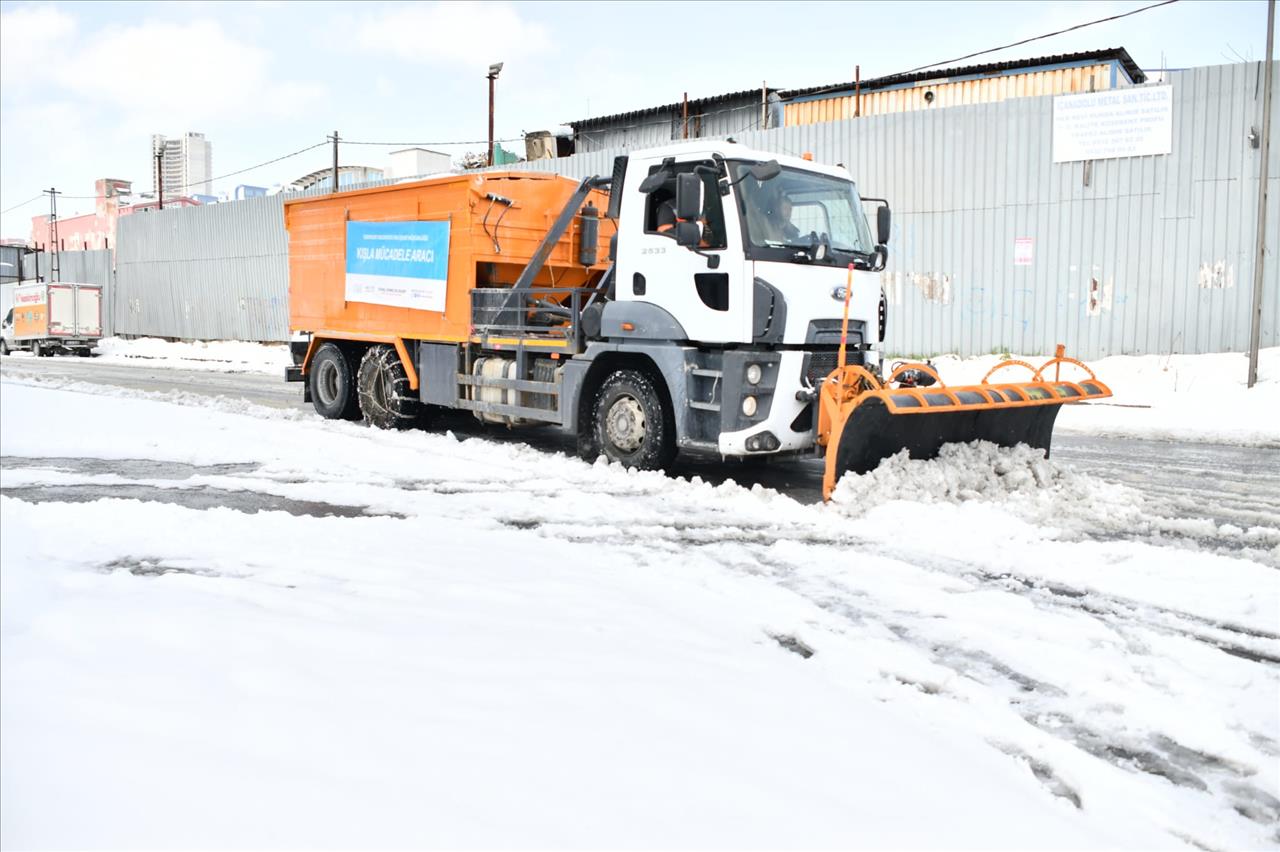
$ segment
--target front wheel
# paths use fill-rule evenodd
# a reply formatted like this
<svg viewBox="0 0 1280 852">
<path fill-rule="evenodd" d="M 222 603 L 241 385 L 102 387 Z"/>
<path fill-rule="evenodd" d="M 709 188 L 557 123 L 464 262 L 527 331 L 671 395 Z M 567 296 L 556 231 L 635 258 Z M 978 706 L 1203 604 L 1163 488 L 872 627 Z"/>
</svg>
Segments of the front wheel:
<svg viewBox="0 0 1280 852">
<path fill-rule="evenodd" d="M 2 338 L 0 338 L 0 356 L 5 356 L 9 354 L 11 350 L 6 341 Z"/>
<path fill-rule="evenodd" d="M 610 375 L 601 386 L 596 398 L 595 413 L 595 444 L 604 455 L 612 461 L 642 470 L 662 469 L 673 460 L 676 450 L 673 423 L 662 396 L 646 374 L 632 370 L 621 370 Z"/>
</svg>

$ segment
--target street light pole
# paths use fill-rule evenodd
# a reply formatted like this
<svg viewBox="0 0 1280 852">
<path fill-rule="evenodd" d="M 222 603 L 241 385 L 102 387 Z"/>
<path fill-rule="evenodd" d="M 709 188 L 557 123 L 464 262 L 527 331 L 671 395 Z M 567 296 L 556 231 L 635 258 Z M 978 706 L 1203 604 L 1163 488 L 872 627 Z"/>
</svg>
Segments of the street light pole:
<svg viewBox="0 0 1280 852">
<path fill-rule="evenodd" d="M 487 165 L 492 166 L 494 162 L 494 123 L 495 101 L 495 82 L 505 63 L 499 62 L 490 65 L 487 77 L 489 84 L 489 108 Z"/>
<path fill-rule="evenodd" d="M 1251 321 L 1247 386 L 1251 389 L 1257 382 L 1264 273 L 1266 247 L 1267 190 L 1271 123 L 1274 31 L 1275 21 L 1275 0 L 1270 0 L 1268 6 L 1266 50 L 1267 54 L 1264 66 L 1263 107 L 1258 194 L 1257 226 L 1252 305 L 1250 315 Z"/>
</svg>

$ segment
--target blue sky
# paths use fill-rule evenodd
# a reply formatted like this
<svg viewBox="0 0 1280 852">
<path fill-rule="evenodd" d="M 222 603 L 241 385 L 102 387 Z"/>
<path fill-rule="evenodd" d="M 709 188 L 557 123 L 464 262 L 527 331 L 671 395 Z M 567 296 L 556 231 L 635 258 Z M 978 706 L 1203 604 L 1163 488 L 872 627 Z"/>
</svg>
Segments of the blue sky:
<svg viewBox="0 0 1280 852">
<path fill-rule="evenodd" d="M 858 63 L 865 78 L 886 75 L 1140 7 L 1151 2 L 1004 2 L 403 3 L 193 2 L 0 3 L 0 210 L 9 209 L 53 184 L 70 196 L 89 196 L 97 177 L 126 178 L 149 190 L 149 134 L 201 131 L 212 141 L 215 177 L 319 142 L 336 128 L 348 140 L 471 143 L 439 147 L 454 154 L 483 148 L 487 116 L 486 68 L 493 61 L 506 63 L 498 83 L 497 136 L 504 139 L 571 120 L 677 101 L 760 86 L 797 87 L 847 81 Z M 980 63 L 1124 45 L 1143 68 L 1209 65 L 1265 57 L 1265 0 L 1179 3 L 973 60 Z M 330 162 L 327 147 L 215 184 L 215 189 L 289 181 Z M 31 216 L 47 208 L 38 202 L 2 215 L 0 235 L 26 236 Z M 341 161 L 383 167 L 388 148 L 344 147 Z M 93 202 L 69 198 L 59 206 L 62 215 L 91 210 Z"/>
</svg>

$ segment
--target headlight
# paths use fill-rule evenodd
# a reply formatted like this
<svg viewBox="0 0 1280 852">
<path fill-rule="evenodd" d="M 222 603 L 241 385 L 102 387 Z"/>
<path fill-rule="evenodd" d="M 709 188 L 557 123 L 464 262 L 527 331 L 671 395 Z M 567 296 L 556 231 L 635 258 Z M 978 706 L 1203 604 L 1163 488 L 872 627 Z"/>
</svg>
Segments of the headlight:
<svg viewBox="0 0 1280 852">
<path fill-rule="evenodd" d="M 746 378 L 749 384 L 756 385 L 762 380 L 762 368 L 757 364 L 750 364 L 746 370 Z"/>
<path fill-rule="evenodd" d="M 757 399 L 753 396 L 745 396 L 742 402 L 741 409 L 743 414 L 748 417 L 754 416 L 757 410 Z"/>
</svg>

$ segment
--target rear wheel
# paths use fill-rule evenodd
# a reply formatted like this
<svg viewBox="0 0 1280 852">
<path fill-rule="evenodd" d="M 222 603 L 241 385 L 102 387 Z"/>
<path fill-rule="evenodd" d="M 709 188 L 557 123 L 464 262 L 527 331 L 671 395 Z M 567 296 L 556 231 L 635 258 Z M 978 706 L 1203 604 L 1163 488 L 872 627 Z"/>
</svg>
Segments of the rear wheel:
<svg viewBox="0 0 1280 852">
<path fill-rule="evenodd" d="M 375 345 L 366 352 L 360 364 L 357 381 L 360 407 L 366 421 L 376 427 L 386 429 L 407 429 L 424 424 L 426 408 L 409 385 L 408 377 L 396 349 L 389 345 Z"/>
<path fill-rule="evenodd" d="M 309 372 L 309 379 L 312 401 L 317 413 L 328 419 L 359 419 L 360 413 L 352 367 L 346 356 L 335 343 L 325 343 L 318 350 L 312 360 Z"/>
<path fill-rule="evenodd" d="M 625 466 L 646 470 L 660 469 L 671 462 L 676 452 L 673 424 L 662 397 L 647 374 L 632 370 L 621 370 L 610 375 L 601 386 L 596 398 L 595 413 L 595 444 L 606 457 Z"/>
</svg>

